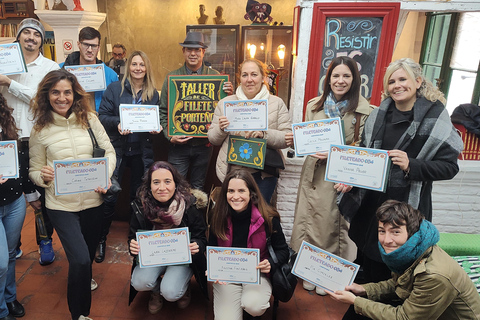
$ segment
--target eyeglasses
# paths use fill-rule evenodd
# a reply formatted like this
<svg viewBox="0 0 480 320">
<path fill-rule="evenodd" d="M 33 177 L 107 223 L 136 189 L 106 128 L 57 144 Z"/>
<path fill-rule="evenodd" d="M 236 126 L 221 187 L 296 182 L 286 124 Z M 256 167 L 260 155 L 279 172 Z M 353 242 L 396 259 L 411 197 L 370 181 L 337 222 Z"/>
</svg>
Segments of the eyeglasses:
<svg viewBox="0 0 480 320">
<path fill-rule="evenodd" d="M 84 50 L 88 50 L 90 46 L 93 49 L 91 50 L 96 50 L 100 47 L 99 46 L 98 44 L 89 44 L 84 42 L 80 42 L 81 45 Z"/>
</svg>

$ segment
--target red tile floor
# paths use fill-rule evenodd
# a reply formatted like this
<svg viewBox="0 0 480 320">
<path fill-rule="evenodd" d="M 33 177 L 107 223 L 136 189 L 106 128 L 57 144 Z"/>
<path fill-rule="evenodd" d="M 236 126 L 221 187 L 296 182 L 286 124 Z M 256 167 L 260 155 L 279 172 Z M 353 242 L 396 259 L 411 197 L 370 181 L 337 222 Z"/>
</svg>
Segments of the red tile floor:
<svg viewBox="0 0 480 320">
<path fill-rule="evenodd" d="M 92 294 L 92 304 L 90 317 L 96 320 L 136 319 L 203 320 L 213 320 L 212 301 L 206 301 L 202 295 L 196 282 L 192 279 L 192 301 L 189 307 L 183 310 L 178 309 L 175 303 L 165 303 L 160 313 L 156 315 L 149 314 L 147 307 L 149 294 L 145 292 L 139 293 L 132 304 L 128 307 L 129 280 L 131 265 L 131 259 L 127 252 L 126 240 L 128 224 L 124 222 L 114 221 L 108 239 L 106 260 L 102 263 L 93 263 L 93 275 L 99 286 Z M 60 242 L 55 234 L 53 240 L 53 245 L 56 255 L 55 262 L 47 266 L 40 266 L 38 262 L 38 248 L 35 241 L 34 230 L 34 212 L 29 207 L 22 232 L 22 244 L 23 256 L 17 260 L 16 271 L 18 300 L 25 306 L 26 314 L 21 320 L 69 320 L 70 316 L 66 300 L 68 264 Z M 280 303 L 277 320 L 296 319 L 335 320 L 341 318 L 347 307 L 327 297 L 321 297 L 312 292 L 305 291 L 299 282 L 293 298 L 287 303 Z M 261 319 L 272 319 L 271 307 Z M 210 297 L 212 297 L 211 286 Z"/>
</svg>

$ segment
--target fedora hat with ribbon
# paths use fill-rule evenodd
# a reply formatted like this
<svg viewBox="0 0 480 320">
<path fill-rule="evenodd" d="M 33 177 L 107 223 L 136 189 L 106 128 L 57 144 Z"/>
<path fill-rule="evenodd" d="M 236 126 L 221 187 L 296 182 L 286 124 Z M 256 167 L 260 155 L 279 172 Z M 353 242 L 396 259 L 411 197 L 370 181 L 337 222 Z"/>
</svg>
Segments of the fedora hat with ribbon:
<svg viewBox="0 0 480 320">
<path fill-rule="evenodd" d="M 202 33 L 200 32 L 188 32 L 185 39 L 183 43 L 179 43 L 182 47 L 193 48 L 203 48 L 205 49 L 209 47 L 204 44 L 204 38 Z"/>
</svg>

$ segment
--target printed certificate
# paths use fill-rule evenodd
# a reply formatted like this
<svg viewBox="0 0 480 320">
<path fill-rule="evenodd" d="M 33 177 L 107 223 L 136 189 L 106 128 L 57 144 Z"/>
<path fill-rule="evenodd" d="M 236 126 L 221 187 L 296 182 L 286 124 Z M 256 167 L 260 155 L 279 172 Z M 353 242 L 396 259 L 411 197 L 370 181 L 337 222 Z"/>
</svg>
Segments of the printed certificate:
<svg viewBox="0 0 480 320">
<path fill-rule="evenodd" d="M 229 126 L 224 131 L 263 131 L 268 129 L 268 100 L 240 100 L 238 101 L 226 101 L 224 104 L 224 114 L 230 122 Z"/>
<path fill-rule="evenodd" d="M 17 141 L 13 140 L 11 141 L 0 141 L 0 175 L 3 175 L 3 178 L 19 178 L 19 163 L 18 154 Z"/>
<path fill-rule="evenodd" d="M 54 175 L 55 195 L 62 195 L 79 193 L 93 191 L 98 187 L 107 188 L 109 182 L 108 171 L 108 160 L 105 156 L 104 158 L 96 158 L 77 160 L 53 160 L 54 170 Z"/>
<path fill-rule="evenodd" d="M 106 83 L 104 65 L 102 64 L 94 64 L 90 65 L 76 65 L 64 66 L 65 69 L 76 76 L 78 81 L 83 88 L 86 92 L 90 92 L 101 91 L 106 89 Z"/>
<path fill-rule="evenodd" d="M 120 104 L 119 108 L 120 112 L 120 123 L 122 130 L 128 129 L 132 132 L 143 132 L 160 131 L 160 125 L 159 112 L 158 105 L 149 105 L 127 104 Z"/>
<path fill-rule="evenodd" d="M 136 232 L 137 241 L 140 247 L 139 262 L 141 268 L 172 265 L 187 264 L 192 262 L 191 252 L 189 246 L 190 240 L 188 227 L 179 228 L 141 232 Z"/>
<path fill-rule="evenodd" d="M 208 281 L 217 281 L 232 283 L 239 283 L 260 284 L 260 270 L 256 268 L 260 261 L 260 249 L 236 248 L 232 247 L 228 248 L 224 247 L 207 246 L 207 277 Z"/>
<path fill-rule="evenodd" d="M 328 119 L 292 124 L 292 131 L 294 135 L 294 140 L 295 152 L 297 156 L 303 156 L 313 154 L 317 152 L 327 152 L 329 149 L 331 144 L 337 144 L 344 145 L 344 136 L 343 123 L 340 118 L 331 118 Z"/>
<path fill-rule="evenodd" d="M 360 266 L 330 253 L 310 244 L 307 242 L 303 241 L 300 248 L 296 261 L 293 267 L 292 273 L 301 278 L 315 285 L 330 291 L 344 290 L 347 285 L 351 285 L 354 280 Z"/>
<path fill-rule="evenodd" d="M 24 59 L 19 43 L 12 43 L 10 44 L 0 44 L 0 74 L 7 75 L 23 73 L 27 72 L 27 68 Z"/>
<path fill-rule="evenodd" d="M 391 163 L 388 152 L 384 150 L 338 145 L 331 145 L 328 156 L 325 180 L 338 183 L 343 183 L 362 188 L 385 192 Z"/>
</svg>

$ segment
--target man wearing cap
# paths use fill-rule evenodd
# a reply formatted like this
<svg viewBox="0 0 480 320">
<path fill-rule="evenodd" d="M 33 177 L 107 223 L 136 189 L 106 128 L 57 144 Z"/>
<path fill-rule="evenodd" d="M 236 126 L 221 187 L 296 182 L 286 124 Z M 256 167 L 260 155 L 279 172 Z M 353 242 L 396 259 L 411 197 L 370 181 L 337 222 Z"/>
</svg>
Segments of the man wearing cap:
<svg viewBox="0 0 480 320">
<path fill-rule="evenodd" d="M 21 143 L 21 150 L 28 155 L 29 149 L 28 142 L 33 125 L 33 117 L 29 110 L 30 101 L 36 94 L 38 84 L 48 72 L 59 69 L 58 64 L 42 55 L 41 51 L 45 35 L 45 31 L 43 26 L 38 20 L 31 18 L 23 19 L 19 25 L 16 37 L 16 41 L 20 44 L 28 71 L 25 73 L 6 76 L 0 74 L 0 91 L 6 99 L 9 106 L 14 109 L 13 116 L 19 129 L 19 135 Z M 37 243 L 39 246 L 40 256 L 39 261 L 41 265 L 47 265 L 53 262 L 55 258 L 51 240 L 53 228 L 46 214 L 43 214 L 44 223 L 46 228 L 42 233 L 46 233 L 47 239 L 41 239 L 39 235 L 39 231 L 36 227 Z M 41 196 L 41 207 L 34 207 L 34 209 L 40 209 L 44 212 L 46 212 L 44 196 Z M 37 190 L 44 194 L 44 190 L 37 186 Z M 17 248 L 17 256 L 21 256 L 21 250 Z M 38 195 L 36 199 L 26 199 L 30 202 L 38 199 Z"/>
<path fill-rule="evenodd" d="M 207 47 L 204 43 L 203 34 L 199 32 L 189 32 L 181 45 L 185 62 L 182 67 L 167 74 L 162 87 L 160 101 L 160 120 L 165 136 L 170 142 L 168 157 L 168 162 L 175 166 L 185 178 L 190 167 L 190 183 L 193 188 L 202 190 L 204 185 L 209 162 L 212 152 L 212 148 L 207 138 L 197 138 L 182 136 L 168 137 L 168 83 L 170 75 L 214 75 L 219 74 L 219 72 L 207 66 L 203 62 L 204 54 Z M 222 89 L 228 94 L 233 94 L 233 86 L 231 82 L 226 82 Z"/>
<path fill-rule="evenodd" d="M 113 82 L 118 81 L 118 76 L 112 69 L 107 66 L 100 60 L 97 57 L 100 47 L 101 35 L 99 31 L 91 27 L 83 27 L 79 33 L 79 39 L 77 43 L 79 50 L 68 55 L 64 63 L 60 63 L 60 67 L 75 65 L 104 64 L 106 86 Z M 95 110 L 98 111 L 104 90 L 94 92 Z"/>
</svg>

